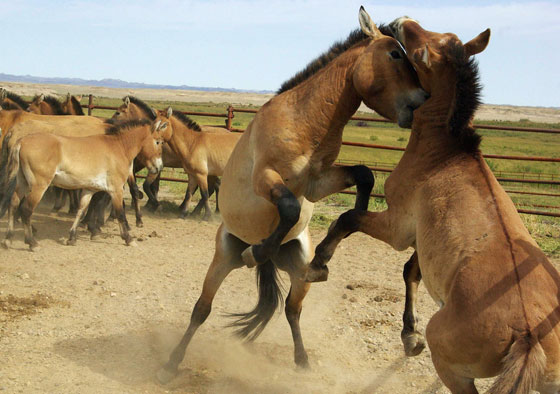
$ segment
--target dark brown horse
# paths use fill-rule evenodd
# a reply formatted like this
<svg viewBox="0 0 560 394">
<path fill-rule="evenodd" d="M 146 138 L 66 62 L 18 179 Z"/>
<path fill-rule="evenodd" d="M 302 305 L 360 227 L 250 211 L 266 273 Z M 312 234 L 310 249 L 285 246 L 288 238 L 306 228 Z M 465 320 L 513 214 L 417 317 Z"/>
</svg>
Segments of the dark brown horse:
<svg viewBox="0 0 560 394">
<path fill-rule="evenodd" d="M 27 106 L 27 111 L 32 113 L 44 115 L 69 115 L 64 110 L 60 101 L 56 97 L 48 95 L 46 96 L 43 94 L 39 94 L 34 97 L 28 107 Z"/>
<path fill-rule="evenodd" d="M 256 308 L 245 314 L 239 314 L 234 324 L 240 336 L 255 340 L 265 327 L 282 301 L 282 296 L 277 280 L 277 268 L 286 271 L 290 278 L 291 286 L 286 302 L 285 312 L 292 332 L 295 363 L 302 368 L 309 365 L 300 330 L 299 321 L 303 300 L 311 285 L 304 280 L 312 250 L 308 227 L 315 201 L 353 185 L 357 185 L 356 209 L 366 210 L 374 181 L 371 171 L 366 166 L 338 167 L 332 166 L 340 150 L 344 126 L 362 102 L 384 116 L 406 127 L 412 123 L 412 111 L 427 98 L 420 86 L 416 74 L 397 41 L 382 34 L 362 7 L 358 15 L 362 29 L 351 33 L 347 40 L 336 44 L 326 53 L 310 64 L 305 70 L 283 85 L 278 94 L 260 109 L 237 144 L 225 168 L 221 188 L 220 209 L 223 221 L 216 236 L 216 250 L 204 282 L 201 295 L 194 308 L 189 325 L 183 337 L 158 375 L 160 382 L 167 382 L 176 375 L 189 343 L 196 331 L 209 315 L 214 297 L 222 282 L 233 269 L 256 266 L 259 296 Z"/>
<path fill-rule="evenodd" d="M 418 283 L 421 276 L 431 297 L 440 305 L 440 310 L 430 319 L 425 333 L 437 374 L 452 393 L 478 393 L 473 380 L 499 375 L 490 393 L 529 393 L 535 390 L 545 393 L 559 393 L 560 386 L 560 276 L 525 228 L 513 203 L 487 165 L 479 149 L 480 138 L 472 128 L 471 119 L 479 103 L 480 88 L 477 66 L 472 57 L 486 48 L 491 33 L 488 29 L 464 45 L 453 33 L 442 34 L 426 31 L 416 21 L 403 17 L 390 24 L 394 34 L 404 46 L 417 71 L 422 87 L 432 95 L 415 113 L 411 137 L 403 157 L 385 185 L 388 208 L 385 212 L 349 211 L 340 217 L 317 248 L 309 273 L 311 279 L 326 278 L 326 264 L 340 241 L 353 232 L 360 231 L 388 243 L 399 251 L 414 246 L 417 254 L 407 264 L 411 273 L 409 283 Z"/>
<path fill-rule="evenodd" d="M 20 96 L 3 88 L 0 88 L 0 106 L 5 110 L 25 110 L 28 106 L 27 102 Z"/>
<path fill-rule="evenodd" d="M 44 133 L 31 134 L 18 140 L 10 153 L 9 161 L 4 169 L 7 173 L 7 191 L 0 203 L 0 218 L 8 210 L 8 231 L 3 245 L 9 248 L 14 232 L 14 213 L 19 209 L 25 229 L 25 241 L 33 251 L 38 245 L 31 230 L 31 215 L 42 197 L 47 187 L 52 184 L 67 189 L 83 189 L 78 211 L 70 232 L 67 244 L 75 244 L 77 226 L 95 191 L 103 191 L 110 194 L 113 206 L 118 215 L 121 234 L 127 245 L 132 244 L 132 239 L 124 223 L 123 200 L 123 187 L 129 175 L 133 159 L 141 153 L 144 157 L 151 173 L 158 173 L 162 166 L 161 156 L 162 134 L 168 125 L 160 122 L 153 123 L 146 121 L 132 121 L 108 129 L 104 135 L 95 135 L 87 137 L 67 137 Z"/>
<path fill-rule="evenodd" d="M 61 103 L 62 111 L 67 115 L 73 115 L 84 116 L 85 114 L 82 108 L 80 102 L 83 96 L 75 96 L 68 93 L 65 101 Z"/>
</svg>

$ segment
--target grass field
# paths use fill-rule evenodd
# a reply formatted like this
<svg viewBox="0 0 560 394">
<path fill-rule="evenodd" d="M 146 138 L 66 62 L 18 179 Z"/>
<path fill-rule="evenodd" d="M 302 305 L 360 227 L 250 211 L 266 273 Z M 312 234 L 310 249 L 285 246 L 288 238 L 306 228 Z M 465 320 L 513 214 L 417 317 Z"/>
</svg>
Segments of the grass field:
<svg viewBox="0 0 560 394">
<path fill-rule="evenodd" d="M 479 133 L 483 136 L 481 148 L 484 154 L 551 157 L 560 158 L 560 135 L 554 134 L 502 131 L 479 129 Z M 344 130 L 344 141 L 393 146 L 405 147 L 409 139 L 410 131 L 389 123 L 364 122 L 351 120 Z M 495 159 L 487 159 L 488 164 L 498 177 L 539 179 L 560 181 L 560 167 L 559 163 Z M 522 215 L 523 220 L 537 241 L 546 253 L 560 255 L 560 218 L 529 215 Z M 348 146 L 343 146 L 339 158 L 343 162 L 358 163 L 387 168 L 395 167 L 403 152 Z M 172 106 L 174 110 L 198 112 L 223 113 L 225 117 L 192 116 L 199 124 L 224 126 L 228 103 L 192 103 L 165 101 L 147 101 L 155 108 L 162 109 Z M 319 226 L 327 225 L 339 214 L 353 205 L 354 196 L 338 194 L 325 199 L 326 209 L 318 207 L 312 224 Z M 510 194 L 515 203 L 521 208 L 560 213 L 560 197 Z M 539 192 L 560 194 L 560 185 L 534 185 L 518 183 L 505 183 L 506 190 Z M 480 124 L 520 127 L 536 127 L 560 129 L 560 123 L 550 124 L 535 123 L 523 119 L 518 122 L 492 121 L 474 122 Z M 245 129 L 254 115 L 243 113 L 235 113 L 233 128 Z M 111 106 L 117 107 L 123 103 L 120 99 L 95 97 L 94 105 Z M 383 193 L 383 185 L 388 173 L 377 172 L 374 193 Z M 186 184 L 169 182 L 167 186 L 173 191 L 183 195 Z M 372 199 L 369 210 L 379 210 L 385 208 L 384 199 Z M 114 110 L 94 110 L 93 115 L 103 117 L 111 117 Z M 186 177 L 179 172 L 174 171 L 173 177 Z M 236 107 L 243 108 L 259 109 L 250 105 Z M 82 103 L 87 104 L 87 97 L 83 96 Z M 361 116 L 372 116 L 358 113 Z"/>
</svg>

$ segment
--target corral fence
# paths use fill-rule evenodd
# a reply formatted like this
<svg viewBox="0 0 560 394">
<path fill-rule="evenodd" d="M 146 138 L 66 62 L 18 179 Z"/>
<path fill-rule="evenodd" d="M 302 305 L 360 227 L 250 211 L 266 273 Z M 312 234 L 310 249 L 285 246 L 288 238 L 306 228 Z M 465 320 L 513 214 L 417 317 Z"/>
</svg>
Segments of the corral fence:
<svg viewBox="0 0 560 394">
<path fill-rule="evenodd" d="M 504 185 L 507 192 L 513 194 L 528 195 L 555 198 L 560 198 L 560 171 L 554 174 L 503 173 L 499 171 L 494 171 L 498 181 Z M 224 118 L 226 128 L 233 132 L 242 132 L 245 130 L 232 127 L 235 113 L 244 113 L 255 114 L 258 110 L 252 109 L 235 108 L 230 104 L 223 113 L 215 113 L 184 111 L 179 111 L 189 116 L 198 116 Z M 521 204 L 517 206 L 518 212 L 526 214 L 554 217 L 560 217 L 560 207 L 556 199 L 554 205 L 530 204 L 531 205 Z M 473 126 L 481 131 L 488 130 L 498 130 L 514 132 L 543 133 L 550 134 L 560 134 L 560 129 L 517 127 L 477 124 Z M 504 155 L 484 154 L 484 158 L 491 159 L 560 163 L 560 158 L 549 157 Z M 343 145 L 359 147 L 366 149 L 374 149 L 400 151 L 404 152 L 405 148 L 393 146 L 344 141 Z M 366 165 L 374 172 L 380 175 L 386 175 L 393 171 L 395 164 L 386 162 L 382 167 L 376 163 L 361 163 Z M 117 110 L 117 107 L 94 105 L 93 100 L 93 95 L 89 95 L 87 104 L 81 106 L 88 109 L 88 115 L 92 115 L 93 109 Z M 516 184 L 546 186 L 546 191 L 518 190 L 510 186 Z M 393 123 L 386 119 L 358 116 L 354 116 L 350 120 L 378 123 Z M 162 180 L 174 182 L 188 182 L 184 179 L 162 176 Z M 361 164 L 356 162 L 346 162 L 340 161 L 336 165 L 348 165 Z M 372 197 L 385 198 L 383 194 L 372 193 Z M 340 192 L 346 194 L 356 194 L 351 189 Z M 539 208 L 546 209 L 546 211 L 539 210 Z"/>
</svg>

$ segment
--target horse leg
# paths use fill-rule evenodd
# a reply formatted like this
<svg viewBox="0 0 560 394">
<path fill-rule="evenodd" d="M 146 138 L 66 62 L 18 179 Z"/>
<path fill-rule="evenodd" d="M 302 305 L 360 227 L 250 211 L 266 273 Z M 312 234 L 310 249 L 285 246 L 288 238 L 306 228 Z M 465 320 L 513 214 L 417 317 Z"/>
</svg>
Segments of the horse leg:
<svg viewBox="0 0 560 394">
<path fill-rule="evenodd" d="M 268 260 L 273 258 L 278 252 L 281 243 L 294 225 L 298 222 L 301 210 L 300 204 L 295 196 L 284 183 L 279 173 L 270 168 L 268 168 L 253 174 L 253 183 L 256 194 L 267 199 L 277 207 L 280 219 L 278 225 L 268 238 L 264 239 L 260 244 L 253 245 L 245 250 L 242 255 L 244 262 L 251 268 L 258 264 L 264 263 Z"/>
<path fill-rule="evenodd" d="M 189 325 L 181 340 L 172 352 L 168 361 L 157 373 L 157 377 L 160 383 L 165 384 L 172 380 L 177 374 L 179 365 L 185 357 L 186 348 L 197 330 L 204 322 L 210 314 L 213 300 L 215 295 L 223 281 L 232 270 L 238 268 L 242 267 L 243 263 L 241 257 L 241 253 L 248 245 L 227 232 L 222 224 L 218 230 L 216 237 L 216 248 L 213 260 L 207 272 L 204 282 L 202 292 L 194 307 L 191 317 Z"/>
<path fill-rule="evenodd" d="M 198 185 L 200 189 L 201 199 L 198 205 L 203 204 L 205 212 L 203 218 L 206 221 L 210 220 L 212 212 L 209 203 L 208 182 L 207 178 L 208 178 L 207 174 L 196 174 L 196 180 Z M 193 216 L 195 213 L 193 210 Z"/>
<path fill-rule="evenodd" d="M 210 176 L 208 177 L 209 187 L 209 195 L 210 197 L 214 191 L 216 195 L 216 206 L 215 213 L 219 213 L 219 208 L 218 204 L 219 200 L 219 190 L 221 183 L 221 181 L 219 177 L 215 176 Z"/>
<path fill-rule="evenodd" d="M 122 239 L 125 240 L 126 245 L 135 246 L 131 237 L 128 230 L 127 225 L 124 209 L 123 195 L 123 191 L 121 187 L 118 187 L 116 191 L 112 192 L 111 195 L 112 205 L 119 223 L 120 234 Z"/>
<path fill-rule="evenodd" d="M 89 204 L 92 198 L 94 192 L 90 190 L 84 190 L 81 197 L 79 206 L 72 226 L 69 233 L 69 237 L 65 244 L 68 245 L 75 245 L 77 238 L 76 239 L 77 228 L 82 218 L 85 214 L 85 211 Z"/>
<path fill-rule="evenodd" d="M 50 182 L 37 183 L 31 187 L 30 193 L 24 198 L 20 202 L 18 210 L 20 211 L 22 222 L 24 227 L 25 243 L 29 245 L 30 250 L 34 251 L 38 249 L 38 244 L 34 237 L 31 222 L 31 217 L 34 210 L 40 201 Z"/>
<path fill-rule="evenodd" d="M 299 238 L 292 240 L 281 246 L 277 256 L 274 261 L 278 268 L 289 273 L 291 284 L 290 290 L 285 303 L 285 311 L 286 317 L 290 326 L 294 345 L 294 360 L 297 366 L 301 368 L 309 368 L 308 356 L 304 347 L 299 323 L 302 307 L 302 303 L 310 287 L 310 283 L 306 283 L 304 278 L 311 251 L 311 243 L 307 229 Z"/>
<path fill-rule="evenodd" d="M 141 195 L 137 185 L 135 176 L 129 176 L 127 181 L 129 189 L 131 196 L 131 203 L 134 207 L 136 218 L 136 227 L 143 227 L 142 214 L 138 202 L 141 197 Z"/>
<path fill-rule="evenodd" d="M 69 197 L 69 208 L 68 213 L 74 215 L 72 214 L 76 214 L 79 207 L 81 197 L 80 194 L 80 190 L 68 190 L 66 191 Z"/>
<path fill-rule="evenodd" d="M 157 192 L 159 189 L 159 185 L 160 173 L 158 173 L 156 177 L 154 174 L 148 174 L 143 184 L 143 189 L 148 198 L 148 202 L 146 203 L 146 207 L 152 211 L 156 211 L 160 205 L 157 199 Z"/>
<path fill-rule="evenodd" d="M 55 198 L 55 202 L 53 208 L 52 207 L 52 212 L 58 212 L 64 205 L 66 201 L 66 191 L 63 189 L 56 187 L 54 187 Z"/>
<path fill-rule="evenodd" d="M 399 218 L 393 217 L 389 211 L 377 212 L 370 212 L 361 210 L 353 209 L 342 214 L 330 227 L 326 236 L 317 246 L 315 250 L 315 256 L 309 266 L 306 278 L 307 281 L 312 282 L 326 281 L 328 276 L 328 268 L 326 264 L 332 257 L 336 248 L 341 241 L 352 233 L 359 231 L 369 235 L 374 238 L 384 241 L 398 250 L 403 250 L 403 247 L 398 247 L 394 244 L 397 237 Z M 397 245 L 401 246 L 402 242 Z"/>
<path fill-rule="evenodd" d="M 104 192 L 97 192 L 93 194 L 85 216 L 81 222 L 86 224 L 87 228 L 91 235 L 90 238 L 93 239 L 100 233 L 100 229 L 101 225 L 98 221 L 99 215 L 103 216 L 105 206 L 104 204 L 104 198 L 108 194 Z"/>
<path fill-rule="evenodd" d="M 18 208 L 20 204 L 20 197 L 16 191 L 12 196 L 8 209 L 7 216 L 7 231 L 6 236 L 3 242 L 2 241 L 2 246 L 7 249 L 11 246 L 13 235 L 14 237 L 14 231 L 16 216 L 16 212 L 18 212 Z"/>
<path fill-rule="evenodd" d="M 419 355 L 425 347 L 425 342 L 423 336 L 417 329 L 417 325 L 418 321 L 416 307 L 416 299 L 418 287 L 421 278 L 421 274 L 419 265 L 417 252 L 415 252 L 404 266 L 403 275 L 406 287 L 405 308 L 403 315 L 403 329 L 401 332 L 401 339 L 403 343 L 405 354 L 409 357 Z"/>
<path fill-rule="evenodd" d="M 190 175 L 189 174 L 188 184 L 183 203 L 180 205 L 183 207 L 180 213 L 180 217 L 185 219 L 187 215 L 188 217 L 188 213 L 190 206 L 191 200 L 194 193 L 198 187 L 198 184 L 194 176 Z"/>
</svg>

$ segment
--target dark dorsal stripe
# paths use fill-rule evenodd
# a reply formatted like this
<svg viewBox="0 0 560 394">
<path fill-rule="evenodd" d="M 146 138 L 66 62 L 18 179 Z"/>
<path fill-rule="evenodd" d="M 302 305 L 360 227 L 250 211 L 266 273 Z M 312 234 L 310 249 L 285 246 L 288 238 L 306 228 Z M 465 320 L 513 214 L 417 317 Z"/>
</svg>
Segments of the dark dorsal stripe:
<svg viewBox="0 0 560 394">
<path fill-rule="evenodd" d="M 111 124 L 112 126 L 105 131 L 105 135 L 117 135 L 127 131 L 133 128 L 141 126 L 150 125 L 152 121 L 145 119 L 136 119 L 132 120 L 128 120 L 124 122 L 115 124 L 116 123 L 112 122 L 106 121 L 105 124 Z"/>
<path fill-rule="evenodd" d="M 172 116 L 173 116 L 179 120 L 186 126 L 190 129 L 200 132 L 201 130 L 200 126 L 194 121 L 186 115 L 181 112 L 177 111 L 173 111 Z"/>
<path fill-rule="evenodd" d="M 322 69 L 344 52 L 350 48 L 368 38 L 368 36 L 359 29 L 352 31 L 346 40 L 337 42 L 332 45 L 329 50 L 324 53 L 308 64 L 305 68 L 283 84 L 277 92 L 279 94 L 291 89 L 305 81 Z"/>
<path fill-rule="evenodd" d="M 85 115 L 81 106 L 80 103 L 75 96 L 71 96 L 71 104 L 76 115 Z"/>
<path fill-rule="evenodd" d="M 128 97 L 131 103 L 132 103 L 139 107 L 144 114 L 151 120 L 155 120 L 156 117 L 152 111 L 149 105 L 137 98 L 129 95 Z"/>
<path fill-rule="evenodd" d="M 6 91 L 6 98 L 10 99 L 12 101 L 19 106 L 19 108 L 15 108 L 14 104 L 12 104 L 8 105 L 12 108 L 8 108 L 4 107 L 6 109 L 21 109 L 25 110 L 28 106 L 28 103 L 20 96 L 12 92 L 8 91 Z"/>
<path fill-rule="evenodd" d="M 469 59 L 465 53 L 464 46 L 458 42 L 450 43 L 450 48 L 447 54 L 451 62 L 455 68 L 456 81 L 453 111 L 449 119 L 449 128 L 450 134 L 458 140 L 462 149 L 468 152 L 474 152 L 478 151 L 481 140 L 481 136 L 470 126 L 470 122 L 481 102 L 480 99 L 481 87 L 478 68 L 478 64 L 471 55 Z"/>
</svg>

